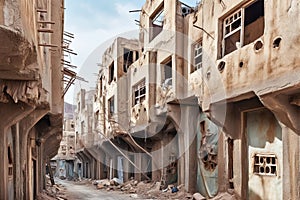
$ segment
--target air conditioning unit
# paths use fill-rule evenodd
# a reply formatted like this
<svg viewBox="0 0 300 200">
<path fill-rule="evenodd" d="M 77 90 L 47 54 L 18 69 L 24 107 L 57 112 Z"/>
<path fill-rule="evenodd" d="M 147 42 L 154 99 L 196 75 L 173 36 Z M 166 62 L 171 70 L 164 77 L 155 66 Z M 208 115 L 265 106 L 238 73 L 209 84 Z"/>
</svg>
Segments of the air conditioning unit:
<svg viewBox="0 0 300 200">
<path fill-rule="evenodd" d="M 184 17 L 189 14 L 191 13 L 191 8 L 184 6 L 182 6 L 181 9 L 182 16 Z"/>
</svg>

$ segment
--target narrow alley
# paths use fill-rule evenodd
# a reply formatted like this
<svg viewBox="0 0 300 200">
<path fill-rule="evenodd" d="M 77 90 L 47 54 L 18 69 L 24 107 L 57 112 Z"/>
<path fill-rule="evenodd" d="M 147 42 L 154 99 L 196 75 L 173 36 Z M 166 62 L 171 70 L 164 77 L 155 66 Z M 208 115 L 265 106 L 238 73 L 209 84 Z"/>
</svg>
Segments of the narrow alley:
<svg viewBox="0 0 300 200">
<path fill-rule="evenodd" d="M 300 0 L 115 0 L 105 1 L 83 0 L 0 0 L 0 200 L 128 200 L 132 199 L 229 200 L 300 200 L 300 19 Z"/>
</svg>

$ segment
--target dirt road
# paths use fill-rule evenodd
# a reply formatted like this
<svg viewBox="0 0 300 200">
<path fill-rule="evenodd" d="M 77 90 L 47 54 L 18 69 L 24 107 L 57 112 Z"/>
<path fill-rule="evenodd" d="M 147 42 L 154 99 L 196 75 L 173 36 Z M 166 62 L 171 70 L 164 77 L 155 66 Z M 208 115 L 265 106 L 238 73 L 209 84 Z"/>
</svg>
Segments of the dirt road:
<svg viewBox="0 0 300 200">
<path fill-rule="evenodd" d="M 135 198 L 131 198 L 129 194 L 125 194 L 115 191 L 110 191 L 98 190 L 91 184 L 84 181 L 82 182 L 75 182 L 71 181 L 61 180 L 57 179 L 55 183 L 60 184 L 67 190 L 65 190 L 66 196 L 69 200 L 132 200 Z"/>
</svg>

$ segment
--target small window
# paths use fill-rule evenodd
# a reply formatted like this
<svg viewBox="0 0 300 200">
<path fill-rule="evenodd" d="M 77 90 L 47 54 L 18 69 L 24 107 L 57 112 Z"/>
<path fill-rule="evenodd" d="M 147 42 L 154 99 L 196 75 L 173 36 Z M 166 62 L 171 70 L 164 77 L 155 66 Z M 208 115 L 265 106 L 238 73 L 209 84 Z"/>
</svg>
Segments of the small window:
<svg viewBox="0 0 300 200">
<path fill-rule="evenodd" d="M 162 84 L 165 86 L 171 86 L 172 84 L 172 58 L 169 58 L 169 60 L 163 64 L 162 62 L 162 66 L 161 64 L 163 72 L 162 75 L 163 75 L 162 80 Z"/>
<path fill-rule="evenodd" d="M 102 97 L 103 93 L 102 95 L 103 91 L 103 76 L 101 76 L 99 82 L 99 96 Z"/>
<path fill-rule="evenodd" d="M 226 55 L 234 51 L 243 46 L 251 43 L 263 35 L 264 29 L 264 0 L 257 0 L 251 4 L 243 7 L 239 9 L 229 16 L 223 20 L 223 41 L 221 49 L 222 49 L 222 56 Z"/>
<path fill-rule="evenodd" d="M 109 78 L 108 83 L 110 84 L 114 79 L 114 62 L 112 62 L 112 63 L 109 67 Z"/>
<path fill-rule="evenodd" d="M 152 41 L 163 29 L 165 14 L 164 9 L 164 5 L 162 4 L 159 8 L 150 18 L 150 36 L 149 40 Z"/>
<path fill-rule="evenodd" d="M 74 123 L 71 123 L 71 127 L 73 130 L 74 126 Z"/>
<path fill-rule="evenodd" d="M 145 80 L 143 80 L 137 84 L 133 87 L 133 94 L 134 92 L 133 97 L 134 97 L 133 102 L 133 106 L 141 103 L 145 100 L 146 95 L 146 91 Z"/>
<path fill-rule="evenodd" d="M 254 162 L 253 160 L 254 165 L 253 169 L 253 173 L 259 175 L 276 176 L 277 174 L 277 157 L 274 155 L 268 155 L 260 154 L 256 154 L 254 157 Z"/>
<path fill-rule="evenodd" d="M 108 100 L 109 112 L 110 116 L 114 114 L 115 110 L 114 103 L 114 96 L 112 97 Z"/>
<path fill-rule="evenodd" d="M 191 71 L 192 72 L 193 72 L 201 68 L 202 66 L 202 53 L 203 55 L 202 46 L 202 41 L 199 42 L 193 45 L 194 49 L 194 53 L 193 56 L 194 54 L 193 65 Z"/>
<path fill-rule="evenodd" d="M 11 147 L 12 146 L 8 146 L 7 152 L 8 151 L 7 153 L 8 157 L 8 174 L 9 176 L 13 176 L 13 155 Z"/>
</svg>

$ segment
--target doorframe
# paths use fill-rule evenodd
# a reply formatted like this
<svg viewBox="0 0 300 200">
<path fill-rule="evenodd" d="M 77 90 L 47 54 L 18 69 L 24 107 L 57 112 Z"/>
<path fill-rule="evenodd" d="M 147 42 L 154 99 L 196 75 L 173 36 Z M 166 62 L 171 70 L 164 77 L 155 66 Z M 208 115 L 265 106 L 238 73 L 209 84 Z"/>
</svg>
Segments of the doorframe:
<svg viewBox="0 0 300 200">
<path fill-rule="evenodd" d="M 242 181 L 241 188 L 242 186 L 241 191 L 242 197 L 245 197 L 245 199 L 249 199 L 249 190 L 248 186 L 249 178 L 249 156 L 248 145 L 249 145 L 248 141 L 247 126 L 247 113 L 260 110 L 265 110 L 269 111 L 267 108 L 263 107 L 258 107 L 256 108 L 246 109 L 241 111 L 240 113 L 241 121 L 241 164 L 241 171 L 242 175 L 241 179 Z M 244 156 L 242 155 L 246 155 L 246 157 Z"/>
</svg>

